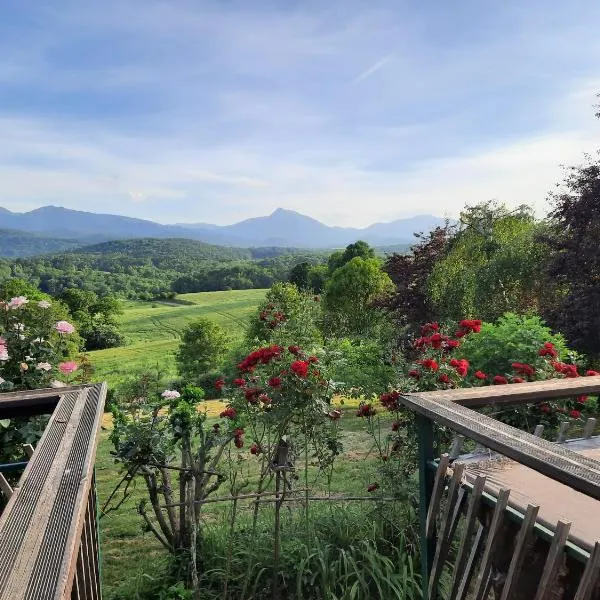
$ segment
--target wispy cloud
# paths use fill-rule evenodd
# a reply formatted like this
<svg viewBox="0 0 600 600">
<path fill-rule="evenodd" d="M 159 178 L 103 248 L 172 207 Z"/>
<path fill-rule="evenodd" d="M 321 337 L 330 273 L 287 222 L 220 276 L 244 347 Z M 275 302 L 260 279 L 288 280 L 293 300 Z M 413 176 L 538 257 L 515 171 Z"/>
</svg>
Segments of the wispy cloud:
<svg viewBox="0 0 600 600">
<path fill-rule="evenodd" d="M 364 80 L 371 76 L 382 69 L 384 67 L 394 58 L 394 54 L 388 54 L 376 62 L 367 69 L 354 78 L 352 82 L 355 84 Z"/>
<path fill-rule="evenodd" d="M 64 0 L 48 0 L 39 6 L 10 0 L 12 7 L 0 22 L 0 179 L 2 183 L 0 206 L 20 210 L 51 203 L 92 210 L 124 213 L 163 221 L 229 222 L 285 206 L 339 224 L 358 225 L 421 211 L 456 214 L 464 203 L 496 197 L 509 203 L 529 202 L 543 208 L 546 193 L 561 176 L 559 164 L 578 160 L 582 152 L 600 145 L 600 122 L 593 118 L 594 92 L 600 91 L 600 39 L 593 24 L 600 20 L 600 4 L 594 0 L 549 1 L 543 14 L 535 0 L 496 4 L 493 11 L 473 0 L 415 5 L 388 0 L 367 4 L 358 0 L 301 0 L 295 3 L 204 0 L 166 3 L 162 0 L 108 0 L 100 5 Z"/>
</svg>

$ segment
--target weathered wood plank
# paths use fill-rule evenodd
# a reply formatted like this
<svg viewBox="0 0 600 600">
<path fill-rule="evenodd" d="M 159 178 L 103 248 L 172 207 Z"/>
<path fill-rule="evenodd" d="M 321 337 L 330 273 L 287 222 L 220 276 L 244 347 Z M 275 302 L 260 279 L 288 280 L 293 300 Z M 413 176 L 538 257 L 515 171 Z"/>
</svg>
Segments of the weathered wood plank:
<svg viewBox="0 0 600 600">
<path fill-rule="evenodd" d="M 440 458 L 437 469 L 430 503 L 427 516 L 426 529 L 427 538 L 432 538 L 435 528 L 435 523 L 439 509 L 441 499 L 445 486 L 445 481 L 447 470 L 449 463 L 449 454 L 443 454 Z"/>
<path fill-rule="evenodd" d="M 536 437 L 540 437 L 540 439 L 543 435 L 544 430 L 544 426 L 545 425 L 541 424 L 536 425 L 533 435 Z"/>
<path fill-rule="evenodd" d="M 583 431 L 583 438 L 585 439 L 589 439 L 593 434 L 596 426 L 596 422 L 597 422 L 596 418 L 592 417 L 588 418 L 585 424 Z"/>
<path fill-rule="evenodd" d="M 93 386 L 80 386 L 62 395 L 9 503 L 0 517 L 0 600 L 65 600 L 71 597 L 71 593 L 93 473 L 93 466 L 106 389 L 104 383 Z M 79 578 L 75 592 L 81 591 Z"/>
<path fill-rule="evenodd" d="M 478 476 L 475 480 L 471 494 L 464 527 L 454 568 L 453 579 L 450 597 L 450 600 L 456 600 L 462 576 L 468 556 L 470 542 L 478 522 L 477 517 L 486 481 L 486 477 Z"/>
<path fill-rule="evenodd" d="M 519 531 L 515 548 L 510 564 L 500 600 L 509 600 L 516 587 L 519 577 L 529 544 L 534 534 L 533 534 L 539 507 L 532 505 L 528 505 L 525 513 L 524 520 Z"/>
<path fill-rule="evenodd" d="M 490 386 L 423 392 L 418 395 L 434 400 L 442 399 L 472 408 L 477 408 L 491 405 L 500 406 L 532 403 L 581 395 L 592 395 L 600 393 L 600 376 L 557 379 L 496 386 Z"/>
<path fill-rule="evenodd" d="M 452 523 L 465 466 L 460 463 L 453 465 L 453 474 L 450 482 L 444 515 L 441 523 L 439 536 L 429 582 L 429 596 L 430 600 L 435 600 L 437 596 L 439 583 L 442 571 L 447 558 L 448 551 L 452 540 L 451 539 Z"/>
<path fill-rule="evenodd" d="M 554 532 L 553 540 L 549 550 L 539 586 L 536 593 L 535 600 L 545 600 L 548 596 L 557 575 L 559 567 L 564 559 L 564 549 L 568 536 L 570 528 L 570 523 L 559 521 Z"/>
<path fill-rule="evenodd" d="M 10 485 L 2 473 L 0 471 L 0 490 L 8 500 L 9 499 L 11 498 L 13 494 L 13 489 L 11 485 Z"/>
<path fill-rule="evenodd" d="M 493 515 L 491 524 L 487 533 L 487 537 L 483 556 L 481 561 L 480 568 L 477 578 L 475 587 L 474 600 L 485 600 L 489 591 L 490 584 L 489 579 L 491 570 L 493 554 L 505 515 L 505 511 L 507 507 L 510 491 L 502 488 L 499 492 L 496 506 Z"/>
<path fill-rule="evenodd" d="M 568 421 L 564 421 L 560 423 L 556 441 L 558 443 L 563 443 L 566 441 L 569 428 L 570 428 L 570 424 Z"/>
<path fill-rule="evenodd" d="M 400 400 L 404 405 L 421 415 L 447 426 L 503 455 L 508 457 L 596 499 L 600 499 L 600 464 L 596 461 L 571 451 L 563 445 L 558 445 L 514 428 L 473 410 L 446 400 L 437 393 L 429 392 L 402 396 Z M 490 386 L 495 389 L 508 386 Z M 600 380 L 600 376 L 593 378 Z"/>
<path fill-rule="evenodd" d="M 464 600 L 467 596 L 473 575 L 474 569 L 483 539 L 484 530 L 483 525 L 479 524 L 471 549 L 468 560 L 465 567 L 464 572 L 459 574 L 461 577 L 459 586 L 456 594 L 453 598 L 453 600 Z"/>
<path fill-rule="evenodd" d="M 600 542 L 596 542 L 586 566 L 576 594 L 574 600 L 591 600 L 600 580 Z"/>
</svg>

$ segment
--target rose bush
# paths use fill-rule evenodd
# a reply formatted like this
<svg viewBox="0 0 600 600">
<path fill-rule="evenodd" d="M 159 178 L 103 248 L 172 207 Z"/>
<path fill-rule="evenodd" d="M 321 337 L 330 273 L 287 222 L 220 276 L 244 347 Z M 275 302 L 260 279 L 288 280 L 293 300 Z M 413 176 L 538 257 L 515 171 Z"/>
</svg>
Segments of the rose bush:
<svg viewBox="0 0 600 600">
<path fill-rule="evenodd" d="M 391 428 L 388 420 L 379 419 L 379 410 L 372 402 L 364 402 L 359 407 L 357 415 L 367 420 L 367 425 L 383 464 L 379 469 L 382 484 L 398 486 L 398 475 L 408 476 L 414 468 L 416 441 L 412 415 L 403 409 L 399 401 L 402 393 L 495 385 L 517 385 L 527 381 L 600 375 L 597 371 L 583 369 L 579 364 L 563 361 L 560 357 L 569 355 L 564 346 L 549 340 L 539 344 L 534 352 L 525 353 L 527 360 L 517 360 L 517 355 L 503 372 L 485 371 L 462 355 L 462 348 L 475 336 L 485 336 L 488 329 L 480 320 L 466 319 L 457 324 L 426 323 L 421 328 L 421 335 L 413 341 L 417 359 L 411 364 L 397 386 L 380 395 L 378 404 L 387 412 L 392 413 Z M 551 430 L 565 419 L 580 427 L 586 418 L 597 414 L 597 398 L 578 396 L 566 399 L 506 408 L 502 410 L 482 409 L 496 418 L 513 426 L 531 431 L 539 423 Z"/>
</svg>

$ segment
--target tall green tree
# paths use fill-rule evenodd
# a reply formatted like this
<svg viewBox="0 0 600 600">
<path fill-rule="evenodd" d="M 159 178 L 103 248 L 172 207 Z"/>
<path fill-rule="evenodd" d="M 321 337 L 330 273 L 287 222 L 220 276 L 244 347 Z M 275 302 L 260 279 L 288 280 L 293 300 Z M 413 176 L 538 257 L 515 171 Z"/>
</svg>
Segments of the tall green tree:
<svg viewBox="0 0 600 600">
<path fill-rule="evenodd" d="M 510 311 L 520 313 L 539 311 L 540 297 L 543 292 L 543 273 L 544 249 L 537 239 L 543 226 L 535 221 L 532 210 L 525 205 L 511 211 L 505 206 L 491 201 L 466 208 L 461 214 L 459 230 L 450 242 L 447 254 L 435 263 L 428 279 L 427 285 L 436 318 L 460 319 L 467 317 L 475 317 L 491 321 Z"/>
<path fill-rule="evenodd" d="M 374 305 L 376 301 L 390 294 L 393 290 L 393 285 L 388 275 L 382 271 L 380 263 L 377 259 L 369 258 L 355 257 L 343 266 L 336 269 L 327 282 L 323 302 L 327 327 L 332 332 L 339 336 L 347 335 L 352 336 L 364 336 L 382 318 L 382 311 Z"/>
<path fill-rule="evenodd" d="M 600 247 L 600 152 L 593 156 L 588 156 L 585 164 L 569 168 L 562 186 L 558 192 L 551 195 L 554 206 L 551 216 L 552 231 L 546 239 L 547 248 L 550 252 L 550 261 L 548 267 L 548 289 L 555 292 L 544 305 L 544 315 L 553 328 L 562 332 L 573 347 L 579 351 L 598 356 L 600 352 Z"/>
<path fill-rule="evenodd" d="M 229 337 L 218 324 L 206 318 L 199 318 L 186 326 L 182 333 L 180 345 L 176 355 L 176 360 L 179 372 L 184 379 L 186 383 L 197 384 L 205 381 L 206 375 L 220 367 L 226 354 L 229 343 Z"/>
</svg>

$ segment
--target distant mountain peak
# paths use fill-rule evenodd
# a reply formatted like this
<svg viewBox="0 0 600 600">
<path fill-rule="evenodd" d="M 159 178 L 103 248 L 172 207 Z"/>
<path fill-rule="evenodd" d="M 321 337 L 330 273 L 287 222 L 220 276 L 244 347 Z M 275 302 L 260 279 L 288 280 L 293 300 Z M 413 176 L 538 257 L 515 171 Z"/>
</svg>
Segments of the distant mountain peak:
<svg viewBox="0 0 600 600">
<path fill-rule="evenodd" d="M 116 215 L 92 213 L 55 206 L 44 206 L 26 213 L 14 213 L 0 207 L 0 228 L 36 233 L 55 238 L 77 240 L 81 243 L 142 238 L 185 238 L 220 245 L 244 247 L 277 246 L 301 248 L 339 248 L 361 239 L 375 246 L 386 246 L 413 243 L 415 232 L 426 231 L 444 223 L 444 219 L 430 215 L 418 215 L 385 223 L 377 223 L 365 228 L 332 227 L 299 212 L 279 207 L 267 216 L 250 218 L 231 225 L 190 224 L 164 225 L 144 219 Z"/>
</svg>

